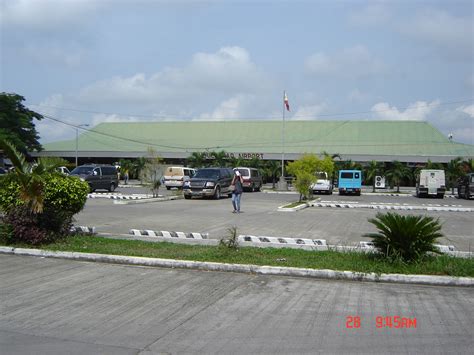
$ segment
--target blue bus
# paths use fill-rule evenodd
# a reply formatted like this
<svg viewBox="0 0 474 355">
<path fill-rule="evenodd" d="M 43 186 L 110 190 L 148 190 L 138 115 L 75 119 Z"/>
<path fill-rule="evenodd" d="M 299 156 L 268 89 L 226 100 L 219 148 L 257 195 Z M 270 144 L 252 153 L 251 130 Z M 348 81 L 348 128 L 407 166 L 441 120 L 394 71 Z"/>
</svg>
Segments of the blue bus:
<svg viewBox="0 0 474 355">
<path fill-rule="evenodd" d="M 362 172 L 359 170 L 340 170 L 339 173 L 338 183 L 339 195 L 347 194 L 352 193 L 360 197 L 361 192 L 362 182 Z"/>
</svg>

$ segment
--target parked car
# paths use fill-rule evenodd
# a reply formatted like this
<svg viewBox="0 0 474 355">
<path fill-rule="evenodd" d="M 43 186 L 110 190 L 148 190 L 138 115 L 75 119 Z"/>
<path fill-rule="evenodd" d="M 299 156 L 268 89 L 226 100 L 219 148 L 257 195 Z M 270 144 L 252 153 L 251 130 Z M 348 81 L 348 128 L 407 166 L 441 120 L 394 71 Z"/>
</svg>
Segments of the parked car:
<svg viewBox="0 0 474 355">
<path fill-rule="evenodd" d="M 313 193 L 323 193 L 332 194 L 333 190 L 333 186 L 331 180 L 329 180 L 328 175 L 326 172 L 318 172 L 316 173 L 317 179 L 316 183 L 315 183 L 311 185 L 311 189 Z"/>
<path fill-rule="evenodd" d="M 93 164 L 89 165 L 85 165 L 79 166 L 72 170 L 70 176 L 78 176 L 82 181 L 86 181 L 89 185 L 91 192 L 92 192 L 98 189 L 104 189 L 113 192 L 118 185 L 118 174 L 115 166 L 107 165 L 98 165 Z"/>
<path fill-rule="evenodd" d="M 429 196 L 435 196 L 439 198 L 444 198 L 445 190 L 446 192 L 445 174 L 444 170 L 426 169 L 422 169 L 417 177 L 416 190 L 416 197 Z"/>
<path fill-rule="evenodd" d="M 6 168 L 0 167 L 0 175 L 4 175 L 8 173 L 8 170 L 4 169 Z"/>
<path fill-rule="evenodd" d="M 213 197 L 214 199 L 218 199 L 223 195 L 231 196 L 230 186 L 233 178 L 233 170 L 229 168 L 201 168 L 203 169 L 198 169 L 193 177 L 184 183 L 183 188 L 183 194 L 186 199 L 190 199 L 193 197 Z"/>
<path fill-rule="evenodd" d="M 360 196 L 361 192 L 362 182 L 362 172 L 359 170 L 339 170 L 338 185 L 339 195 L 351 193 Z"/>
<path fill-rule="evenodd" d="M 191 168 L 183 167 L 167 167 L 165 171 L 164 177 L 164 184 L 169 191 L 173 187 L 179 188 L 183 188 L 184 183 L 194 176 L 196 170 Z"/>
<path fill-rule="evenodd" d="M 234 171 L 238 170 L 240 173 L 243 179 L 243 188 L 250 191 L 254 192 L 255 191 L 260 191 L 261 188 L 263 184 L 263 180 L 261 175 L 258 169 L 254 168 L 242 167 L 236 167 L 238 168 L 234 168 Z"/>
<path fill-rule="evenodd" d="M 474 173 L 469 173 L 459 179 L 458 182 L 457 186 L 458 198 L 462 198 L 469 199 L 473 196 L 474 196 Z"/>
<path fill-rule="evenodd" d="M 62 167 L 58 167 L 57 170 L 63 174 L 66 175 L 70 175 L 70 172 L 68 168 L 64 166 L 60 166 Z"/>
</svg>

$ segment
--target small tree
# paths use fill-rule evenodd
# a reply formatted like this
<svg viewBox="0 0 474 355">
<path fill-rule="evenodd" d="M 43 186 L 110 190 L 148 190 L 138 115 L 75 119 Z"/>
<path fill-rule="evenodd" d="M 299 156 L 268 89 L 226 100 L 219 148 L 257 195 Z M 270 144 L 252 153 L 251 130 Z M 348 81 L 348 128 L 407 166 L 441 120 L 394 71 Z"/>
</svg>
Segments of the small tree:
<svg viewBox="0 0 474 355">
<path fill-rule="evenodd" d="M 322 160 L 313 154 L 304 154 L 300 159 L 289 163 L 286 170 L 291 174 L 295 176 L 296 179 L 295 186 L 300 194 L 299 202 L 303 199 L 307 199 L 310 193 L 310 188 L 312 184 L 316 182 L 317 179 L 315 175 L 316 172 L 326 172 L 330 177 L 334 169 L 334 163 L 330 157 L 326 157 Z"/>
<path fill-rule="evenodd" d="M 151 148 L 148 148 L 148 156 L 145 160 L 144 167 L 141 172 L 141 179 L 150 186 L 153 196 L 154 197 L 158 197 L 159 188 L 161 185 L 161 179 L 163 175 L 162 166 L 163 159 L 158 156 L 155 150 Z"/>
</svg>

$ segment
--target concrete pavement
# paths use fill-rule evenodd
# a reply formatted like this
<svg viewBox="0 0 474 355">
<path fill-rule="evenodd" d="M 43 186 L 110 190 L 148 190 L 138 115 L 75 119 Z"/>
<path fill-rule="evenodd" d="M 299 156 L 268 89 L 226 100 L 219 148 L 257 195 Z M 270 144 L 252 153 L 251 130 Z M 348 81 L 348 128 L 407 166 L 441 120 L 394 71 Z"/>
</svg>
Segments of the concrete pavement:
<svg viewBox="0 0 474 355">
<path fill-rule="evenodd" d="M 279 354 L 352 353 L 369 354 L 392 353 L 470 353 L 473 345 L 472 321 L 474 317 L 474 289 L 374 283 L 329 281 L 288 277 L 153 268 L 72 261 L 58 259 L 0 255 L 0 352 L 6 354 L 173 354 L 181 353 L 196 354 Z M 396 316 L 406 320 L 402 328 L 388 327 L 388 320 L 394 321 Z"/>
</svg>

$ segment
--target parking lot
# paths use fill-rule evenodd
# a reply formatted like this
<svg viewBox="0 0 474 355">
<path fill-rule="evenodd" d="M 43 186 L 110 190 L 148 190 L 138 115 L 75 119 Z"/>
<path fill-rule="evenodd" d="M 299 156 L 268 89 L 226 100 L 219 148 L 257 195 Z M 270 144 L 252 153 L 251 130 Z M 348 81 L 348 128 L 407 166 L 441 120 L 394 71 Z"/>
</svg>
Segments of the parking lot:
<svg viewBox="0 0 474 355">
<path fill-rule="evenodd" d="M 447 197 L 443 199 L 420 199 L 408 194 L 399 196 L 365 193 L 360 196 L 318 195 L 324 207 L 310 207 L 294 212 L 278 212 L 278 207 L 298 200 L 297 193 L 277 193 L 268 191 L 264 192 L 244 193 L 242 200 L 242 214 L 233 214 L 230 199 L 225 197 L 219 200 L 201 199 L 164 201 L 144 203 L 129 203 L 129 200 L 117 200 L 106 198 L 89 198 L 83 211 L 76 216 L 76 225 L 95 227 L 97 232 L 121 235 L 129 234 L 130 229 L 208 233 L 210 239 L 219 239 L 227 235 L 229 227 L 236 226 L 239 234 L 278 237 L 324 239 L 331 245 L 355 245 L 362 241 L 369 241 L 361 236 L 376 229 L 367 221 L 379 212 L 387 212 L 385 208 L 397 208 L 394 212 L 402 214 L 412 214 L 433 216 L 442 222 L 445 236 L 440 242 L 447 245 L 453 245 L 459 251 L 472 251 L 474 232 L 473 215 L 474 201 Z M 124 196 L 149 193 L 145 188 L 136 186 L 118 188 L 116 194 Z M 160 194 L 175 195 L 177 191 L 161 189 Z M 355 208 L 364 205 L 371 207 Z M 103 197 L 108 194 L 98 194 Z"/>
</svg>

